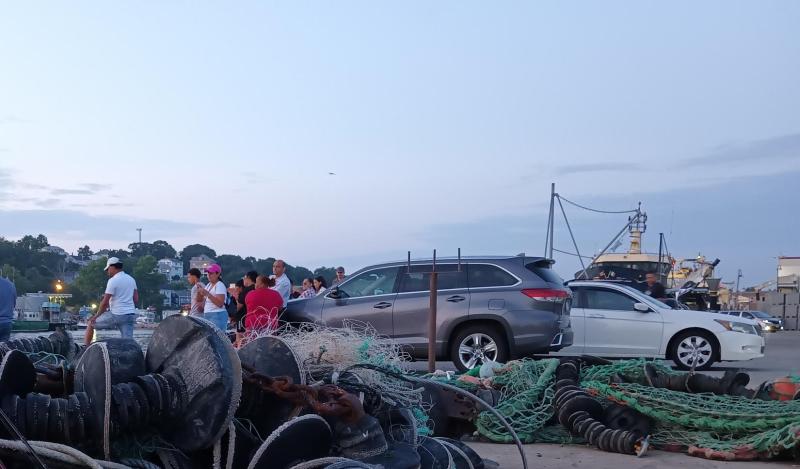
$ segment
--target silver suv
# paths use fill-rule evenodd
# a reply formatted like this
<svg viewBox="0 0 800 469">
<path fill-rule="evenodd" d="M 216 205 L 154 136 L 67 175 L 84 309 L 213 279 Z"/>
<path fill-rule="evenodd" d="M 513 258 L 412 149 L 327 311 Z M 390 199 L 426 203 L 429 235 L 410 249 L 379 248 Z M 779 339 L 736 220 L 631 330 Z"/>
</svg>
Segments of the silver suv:
<svg viewBox="0 0 800 469">
<path fill-rule="evenodd" d="M 502 362 L 512 358 L 558 350 L 572 344 L 573 334 L 570 325 L 571 292 L 551 267 L 552 261 L 542 258 L 520 256 L 462 258 L 460 271 L 456 259 L 437 259 L 438 283 L 437 330 L 437 359 L 449 359 L 462 371 L 482 364 L 485 359 Z M 406 262 L 385 263 L 364 268 L 349 276 L 343 283 L 313 298 L 289 301 L 283 319 L 290 322 L 312 322 L 340 328 L 345 320 L 359 320 L 370 324 L 380 333 L 395 339 L 415 358 L 426 358 L 431 260 L 412 261 L 410 268 Z"/>
</svg>

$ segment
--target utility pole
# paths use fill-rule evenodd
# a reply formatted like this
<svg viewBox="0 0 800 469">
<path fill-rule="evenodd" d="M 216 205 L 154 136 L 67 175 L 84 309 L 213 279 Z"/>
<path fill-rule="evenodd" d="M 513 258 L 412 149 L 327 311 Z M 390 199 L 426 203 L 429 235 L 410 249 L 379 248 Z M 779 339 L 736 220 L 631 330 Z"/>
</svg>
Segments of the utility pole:
<svg viewBox="0 0 800 469">
<path fill-rule="evenodd" d="M 738 301 L 740 284 L 740 280 L 742 277 L 742 270 L 738 269 L 736 285 L 734 302 L 734 306 L 735 310 L 739 311 L 739 306 Z"/>
<path fill-rule="evenodd" d="M 142 242 L 142 228 L 136 228 L 136 229 L 138 232 L 138 242 L 140 246 Z"/>
<path fill-rule="evenodd" d="M 551 183 L 551 194 L 550 209 L 549 238 L 550 241 L 548 259 L 553 259 L 554 241 L 555 204 L 555 183 Z"/>
</svg>

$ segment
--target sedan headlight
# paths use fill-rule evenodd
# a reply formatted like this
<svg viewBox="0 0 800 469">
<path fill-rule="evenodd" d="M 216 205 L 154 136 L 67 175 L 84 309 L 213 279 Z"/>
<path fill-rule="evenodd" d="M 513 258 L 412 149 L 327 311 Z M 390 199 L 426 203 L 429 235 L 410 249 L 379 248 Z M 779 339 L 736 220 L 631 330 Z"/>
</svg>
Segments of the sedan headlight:
<svg viewBox="0 0 800 469">
<path fill-rule="evenodd" d="M 730 321 L 723 320 L 719 319 L 714 320 L 723 326 L 726 330 L 731 331 L 749 334 L 758 335 L 758 331 L 755 326 L 750 324 Z"/>
</svg>

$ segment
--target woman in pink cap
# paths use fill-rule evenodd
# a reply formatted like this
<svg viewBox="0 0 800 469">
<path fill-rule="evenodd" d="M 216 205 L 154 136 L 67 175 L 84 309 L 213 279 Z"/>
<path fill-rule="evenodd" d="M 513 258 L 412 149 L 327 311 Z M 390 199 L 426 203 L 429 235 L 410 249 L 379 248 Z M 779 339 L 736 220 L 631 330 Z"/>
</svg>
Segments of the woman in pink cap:
<svg viewBox="0 0 800 469">
<path fill-rule="evenodd" d="M 206 270 L 209 281 L 210 282 L 197 290 L 200 296 L 205 299 L 203 310 L 203 318 L 213 323 L 224 332 L 226 331 L 228 322 L 228 315 L 225 306 L 226 292 L 226 288 L 220 280 L 221 274 L 221 267 L 216 264 L 211 264 Z"/>
</svg>

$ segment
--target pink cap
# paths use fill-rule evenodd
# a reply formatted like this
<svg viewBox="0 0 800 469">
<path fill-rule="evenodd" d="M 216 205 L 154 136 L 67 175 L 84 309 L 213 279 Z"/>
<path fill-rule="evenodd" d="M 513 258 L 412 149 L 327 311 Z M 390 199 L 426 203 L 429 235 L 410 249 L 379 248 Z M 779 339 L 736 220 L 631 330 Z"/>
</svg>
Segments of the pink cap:
<svg viewBox="0 0 800 469">
<path fill-rule="evenodd" d="M 206 272 L 211 273 L 221 273 L 221 267 L 217 264 L 212 264 L 206 268 Z"/>
</svg>

